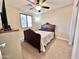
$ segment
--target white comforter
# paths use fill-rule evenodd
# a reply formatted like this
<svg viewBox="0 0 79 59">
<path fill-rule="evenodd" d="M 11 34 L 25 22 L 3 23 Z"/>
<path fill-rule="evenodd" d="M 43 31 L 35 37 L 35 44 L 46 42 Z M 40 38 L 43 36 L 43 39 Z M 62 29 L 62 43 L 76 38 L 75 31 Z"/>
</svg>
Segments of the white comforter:
<svg viewBox="0 0 79 59">
<path fill-rule="evenodd" d="M 41 31 L 35 31 L 35 32 L 40 34 L 41 36 L 41 51 L 44 52 L 45 52 L 45 47 L 47 44 L 48 43 L 54 38 L 54 33 L 53 32 Z"/>
</svg>

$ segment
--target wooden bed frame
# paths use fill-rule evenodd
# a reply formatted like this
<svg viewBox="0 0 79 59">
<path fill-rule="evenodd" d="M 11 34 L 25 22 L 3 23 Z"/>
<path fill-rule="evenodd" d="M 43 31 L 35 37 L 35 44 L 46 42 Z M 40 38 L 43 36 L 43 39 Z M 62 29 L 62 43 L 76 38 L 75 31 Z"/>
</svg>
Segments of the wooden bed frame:
<svg viewBox="0 0 79 59">
<path fill-rule="evenodd" d="M 40 48 L 41 50 L 41 45 L 40 47 L 41 43 L 40 45 L 41 35 L 39 34 L 34 32 L 33 30 L 30 29 L 26 30 L 24 32 L 24 42 L 27 42 L 39 50 L 39 52 L 41 52 Z M 53 30 L 54 34 L 54 39 L 55 37 L 55 29 L 56 25 L 54 25 L 46 23 L 47 24 L 41 25 L 43 26 L 47 25 L 47 27 Z"/>
</svg>

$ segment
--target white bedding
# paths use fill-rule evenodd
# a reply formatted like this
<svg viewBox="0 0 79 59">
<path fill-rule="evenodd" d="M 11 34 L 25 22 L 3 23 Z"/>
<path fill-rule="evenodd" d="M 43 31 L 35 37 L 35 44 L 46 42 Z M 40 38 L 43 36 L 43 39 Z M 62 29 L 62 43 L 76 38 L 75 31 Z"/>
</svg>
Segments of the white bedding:
<svg viewBox="0 0 79 59">
<path fill-rule="evenodd" d="M 41 36 L 41 51 L 44 52 L 45 52 L 45 47 L 54 37 L 54 33 L 53 32 L 41 31 L 35 31 L 35 32 L 40 34 Z"/>
</svg>

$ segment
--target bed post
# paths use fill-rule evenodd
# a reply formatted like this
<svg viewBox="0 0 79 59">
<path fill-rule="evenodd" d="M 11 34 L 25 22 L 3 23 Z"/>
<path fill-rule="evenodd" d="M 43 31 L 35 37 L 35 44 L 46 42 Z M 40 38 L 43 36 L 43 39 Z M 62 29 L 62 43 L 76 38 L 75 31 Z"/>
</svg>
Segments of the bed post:
<svg viewBox="0 0 79 59">
<path fill-rule="evenodd" d="M 56 38 L 55 33 L 56 24 L 55 26 L 54 24 L 54 40 Z"/>
<path fill-rule="evenodd" d="M 55 35 L 55 29 L 54 32 L 54 40 L 56 38 Z"/>
</svg>

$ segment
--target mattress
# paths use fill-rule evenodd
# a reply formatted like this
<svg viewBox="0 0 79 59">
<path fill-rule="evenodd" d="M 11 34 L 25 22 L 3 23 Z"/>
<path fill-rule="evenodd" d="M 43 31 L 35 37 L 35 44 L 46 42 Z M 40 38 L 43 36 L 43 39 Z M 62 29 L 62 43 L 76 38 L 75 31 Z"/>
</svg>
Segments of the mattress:
<svg viewBox="0 0 79 59">
<path fill-rule="evenodd" d="M 54 32 L 42 31 L 34 31 L 37 33 L 41 35 L 41 51 L 44 52 L 45 52 L 46 48 L 45 50 L 45 46 L 47 46 L 47 45 L 54 37 Z"/>
</svg>

